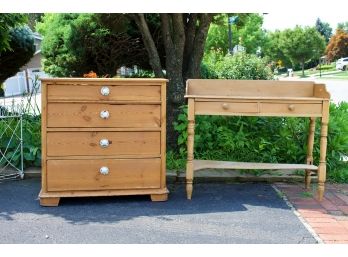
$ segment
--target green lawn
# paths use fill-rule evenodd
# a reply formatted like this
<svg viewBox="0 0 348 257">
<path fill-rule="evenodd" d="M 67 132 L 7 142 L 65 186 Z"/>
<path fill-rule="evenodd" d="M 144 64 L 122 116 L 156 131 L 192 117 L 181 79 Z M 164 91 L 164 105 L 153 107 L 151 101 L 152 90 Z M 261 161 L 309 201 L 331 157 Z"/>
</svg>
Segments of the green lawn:
<svg viewBox="0 0 348 257">
<path fill-rule="evenodd" d="M 337 74 L 335 74 L 335 76 L 340 77 L 348 77 L 348 71 L 345 71 L 341 72 Z"/>
<path fill-rule="evenodd" d="M 305 76 L 304 77 L 312 76 L 313 75 L 318 75 L 319 77 L 320 71 L 319 69 L 311 68 L 304 71 Z M 334 63 L 330 65 L 323 65 L 321 73 L 322 73 L 322 75 L 328 72 L 331 72 L 336 71 Z M 296 70 L 296 72 L 295 70 L 293 75 L 302 77 L 302 70 Z"/>
<path fill-rule="evenodd" d="M 339 72 L 325 75 L 322 76 L 322 78 L 326 79 L 324 78 L 337 79 L 348 79 L 348 71 L 337 71 Z M 318 76 L 317 78 L 319 78 Z"/>
</svg>

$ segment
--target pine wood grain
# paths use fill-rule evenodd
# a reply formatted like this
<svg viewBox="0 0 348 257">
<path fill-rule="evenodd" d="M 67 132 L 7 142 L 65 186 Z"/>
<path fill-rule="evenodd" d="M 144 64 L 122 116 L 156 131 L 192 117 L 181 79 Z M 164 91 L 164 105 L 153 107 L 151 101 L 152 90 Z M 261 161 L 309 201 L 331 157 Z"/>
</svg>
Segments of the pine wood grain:
<svg viewBox="0 0 348 257">
<path fill-rule="evenodd" d="M 51 101 L 64 100 L 62 101 L 74 100 L 109 101 L 160 101 L 161 93 L 160 85 L 152 86 L 144 86 L 140 85 L 131 87 L 126 85 L 105 85 L 110 91 L 109 95 L 105 96 L 101 94 L 101 90 L 104 85 L 90 85 L 88 87 L 84 87 L 82 91 L 80 87 L 75 87 L 71 88 L 71 85 L 57 84 L 53 85 L 50 85 L 47 98 L 49 102 Z"/>
<path fill-rule="evenodd" d="M 186 184 L 187 198 L 191 200 L 193 187 L 193 170 L 198 170 L 207 168 L 224 169 L 297 169 L 306 170 L 305 183 L 308 188 L 310 181 L 310 175 L 312 171 L 317 171 L 318 175 L 318 197 L 320 201 L 323 197 L 326 178 L 326 153 L 330 95 L 324 84 L 319 84 L 309 81 L 298 81 L 234 80 L 211 80 L 192 79 L 187 80 L 185 97 L 188 98 L 188 133 L 186 177 Z M 194 115 L 255 116 L 280 117 L 310 117 L 311 120 L 309 132 L 307 156 L 307 164 L 277 164 L 226 162 L 207 160 L 193 160 L 194 130 Z M 316 116 L 321 118 L 320 159 L 318 166 L 313 165 L 313 159 L 312 155 L 314 139 L 314 124 Z"/>
<path fill-rule="evenodd" d="M 160 105 L 128 105 L 89 103 L 84 104 L 76 103 L 48 103 L 47 110 L 47 126 L 50 127 L 107 127 L 121 127 L 125 128 L 130 127 L 146 127 L 148 128 L 161 126 L 161 119 L 160 115 L 161 107 Z M 101 111 L 108 111 L 111 116 L 107 119 L 103 119 L 99 116 Z"/>
<path fill-rule="evenodd" d="M 47 132 L 47 157 L 56 156 L 93 156 L 97 155 L 108 156 L 137 155 L 159 155 L 161 150 L 160 148 L 161 136 L 161 132 L 132 132 L 126 131 L 104 132 L 102 131 L 98 132 L 95 131 L 91 132 Z M 109 142 L 108 147 L 101 147 L 99 141 L 106 138 Z"/>
<path fill-rule="evenodd" d="M 97 160 L 93 159 L 89 160 L 47 160 L 47 167 L 49 171 L 48 175 L 48 182 L 47 187 L 49 191 L 79 190 L 128 189 L 155 188 L 160 188 L 160 180 L 161 162 L 160 157 L 156 159 L 138 159 L 134 160 L 130 159 L 113 159 Z M 100 168 L 104 166 L 109 168 L 109 174 L 105 175 L 100 173 Z"/>
<path fill-rule="evenodd" d="M 41 81 L 43 85 L 42 104 L 42 141 L 43 145 L 42 158 L 42 188 L 39 196 L 41 206 L 57 206 L 61 197 L 105 196 L 124 195 L 139 195 L 146 194 L 150 195 L 152 201 L 165 201 L 168 197 L 168 191 L 166 187 L 166 134 L 166 79 L 102 79 L 68 78 L 46 78 Z M 105 149 L 100 147 L 100 139 L 106 139 L 109 144 Z M 110 94 L 105 96 L 101 94 L 101 88 L 107 86 Z M 110 116 L 104 119 L 100 117 L 100 111 L 108 111 Z"/>
</svg>

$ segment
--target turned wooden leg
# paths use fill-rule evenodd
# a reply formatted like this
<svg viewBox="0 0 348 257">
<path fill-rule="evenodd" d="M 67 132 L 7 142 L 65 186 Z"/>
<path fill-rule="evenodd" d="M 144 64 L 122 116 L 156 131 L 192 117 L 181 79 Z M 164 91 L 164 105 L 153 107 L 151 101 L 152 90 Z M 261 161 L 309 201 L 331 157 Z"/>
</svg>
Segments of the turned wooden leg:
<svg viewBox="0 0 348 257">
<path fill-rule="evenodd" d="M 327 141 L 328 125 L 327 121 L 322 121 L 321 125 L 321 129 L 320 148 L 320 160 L 318 170 L 318 198 L 320 202 L 323 199 L 325 187 L 326 175 L 326 159 Z"/>
<path fill-rule="evenodd" d="M 313 163 L 313 147 L 314 143 L 315 127 L 315 118 L 312 118 L 311 116 L 310 121 L 309 128 L 309 132 L 307 144 L 307 156 L 306 163 L 310 165 L 314 164 Z M 310 188 L 311 178 L 311 170 L 306 170 L 305 173 L 305 188 L 308 189 Z"/>
<path fill-rule="evenodd" d="M 191 200 L 192 196 L 193 186 L 193 175 L 194 177 L 193 165 L 194 153 L 193 155 L 194 147 L 194 128 L 195 124 L 194 117 L 194 101 L 193 99 L 189 99 L 188 104 L 188 128 L 187 149 L 187 155 L 186 176 L 186 187 L 187 199 Z"/>
<path fill-rule="evenodd" d="M 43 206 L 51 207 L 55 207 L 59 205 L 60 197 L 40 197 L 40 205 Z"/>
<path fill-rule="evenodd" d="M 164 193 L 166 194 L 151 194 L 151 201 L 157 202 L 160 201 L 167 201 L 168 199 L 168 193 Z"/>
<path fill-rule="evenodd" d="M 194 174 L 193 169 L 193 160 L 194 156 L 193 152 L 194 142 L 194 121 L 192 120 L 190 120 L 188 126 L 188 137 L 187 148 L 188 146 L 187 152 L 187 156 L 186 175 L 186 185 L 187 199 L 191 199 L 192 195 L 193 187 L 193 178 Z"/>
</svg>

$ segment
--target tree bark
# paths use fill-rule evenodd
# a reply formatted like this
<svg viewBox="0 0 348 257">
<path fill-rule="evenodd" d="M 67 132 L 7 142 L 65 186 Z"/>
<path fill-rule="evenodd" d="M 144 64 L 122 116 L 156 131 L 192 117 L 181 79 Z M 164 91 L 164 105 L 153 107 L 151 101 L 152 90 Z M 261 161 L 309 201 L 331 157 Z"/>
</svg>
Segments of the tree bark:
<svg viewBox="0 0 348 257">
<path fill-rule="evenodd" d="M 304 65 L 304 61 L 303 59 L 301 63 L 302 69 L 302 77 L 306 76 L 305 75 L 304 73 L 304 69 L 305 63 Z"/>
<path fill-rule="evenodd" d="M 160 58 L 155 44 L 153 38 L 151 34 L 144 16 L 144 14 L 134 14 L 130 16 L 134 19 L 134 20 L 138 27 L 142 35 L 142 37 L 144 44 L 149 56 L 149 61 L 151 66 L 154 71 L 156 77 L 158 77 L 163 78 L 164 76 L 162 69 Z"/>
<path fill-rule="evenodd" d="M 160 14 L 162 35 L 165 49 L 166 76 L 169 81 L 167 89 L 167 145 L 168 149 L 177 149 L 177 134 L 174 129 L 173 124 L 179 113 L 179 107 L 185 103 L 184 95 L 185 93 L 185 83 L 188 78 L 200 78 L 200 66 L 203 56 L 205 42 L 210 24 L 214 15 L 212 14 L 177 14 Z M 153 40 L 151 36 L 145 20 L 144 14 L 134 14 L 133 17 L 142 35 L 144 43 L 149 55 L 151 65 L 154 70 L 157 77 L 162 77 L 159 71 L 160 67 L 160 59 Z"/>
<path fill-rule="evenodd" d="M 187 70 L 186 69 L 184 77 L 185 79 L 192 78 L 199 78 L 200 76 L 200 67 L 202 60 L 204 52 L 204 48 L 206 39 L 211 21 L 212 21 L 213 15 L 211 14 L 200 14 L 199 17 L 199 25 L 200 26 L 196 27 L 194 41 L 191 53 L 188 54 L 187 58 L 189 58 Z"/>
<path fill-rule="evenodd" d="M 185 41 L 185 32 L 182 14 L 161 14 L 162 31 L 163 35 L 166 57 L 166 74 L 169 81 L 167 91 L 167 145 L 169 149 L 173 149 L 177 148 L 177 139 L 178 135 L 173 126 L 173 123 L 176 119 L 179 113 L 179 107 L 184 104 L 184 95 L 185 89 L 182 70 L 183 70 L 183 65 Z"/>
</svg>

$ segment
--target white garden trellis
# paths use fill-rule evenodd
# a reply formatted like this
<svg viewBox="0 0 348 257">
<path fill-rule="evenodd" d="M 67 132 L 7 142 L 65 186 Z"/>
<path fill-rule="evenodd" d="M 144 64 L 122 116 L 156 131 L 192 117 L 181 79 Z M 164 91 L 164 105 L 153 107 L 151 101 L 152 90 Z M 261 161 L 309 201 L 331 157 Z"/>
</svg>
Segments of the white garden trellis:
<svg viewBox="0 0 348 257">
<path fill-rule="evenodd" d="M 23 141 L 23 115 L 37 115 L 41 113 L 37 100 L 40 96 L 38 93 L 40 89 L 40 85 L 37 76 L 33 81 L 32 91 L 22 96 L 1 98 L 0 103 L 0 181 L 5 180 L 19 178 L 24 178 Z"/>
<path fill-rule="evenodd" d="M 23 124 L 22 120 L 23 102 L 23 98 L 20 104 L 16 103 L 14 97 L 9 106 L 4 99 L 4 103 L 0 105 L 0 126 L 2 131 L 0 131 L 0 143 L 1 141 L 0 150 L 0 180 L 10 179 L 19 177 L 22 178 L 24 177 L 23 163 Z"/>
</svg>

